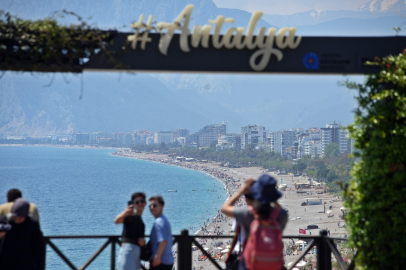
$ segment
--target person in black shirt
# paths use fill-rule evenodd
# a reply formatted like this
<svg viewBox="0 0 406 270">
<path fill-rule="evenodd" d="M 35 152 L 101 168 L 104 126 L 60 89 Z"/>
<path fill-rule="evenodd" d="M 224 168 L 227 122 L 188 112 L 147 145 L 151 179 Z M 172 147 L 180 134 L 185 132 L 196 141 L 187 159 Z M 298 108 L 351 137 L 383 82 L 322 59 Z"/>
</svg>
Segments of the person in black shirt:
<svg viewBox="0 0 406 270">
<path fill-rule="evenodd" d="M 1 243 L 2 246 L 0 252 L 0 269 L 5 270 L 23 270 L 27 269 L 34 270 L 38 270 L 44 268 L 45 250 L 43 243 L 42 233 L 37 222 L 28 215 L 29 211 L 29 202 L 22 198 L 18 198 L 14 202 L 11 212 L 11 218 L 9 221 L 10 229 L 4 233 L 0 234 L 2 236 Z"/>
<path fill-rule="evenodd" d="M 127 208 L 115 218 L 115 224 L 123 224 L 122 243 L 119 255 L 119 270 L 140 270 L 140 261 L 141 247 L 145 245 L 144 234 L 145 230 L 145 226 L 143 222 L 141 217 L 146 204 L 146 197 L 144 193 L 137 192 L 132 195 L 131 200 Z"/>
</svg>

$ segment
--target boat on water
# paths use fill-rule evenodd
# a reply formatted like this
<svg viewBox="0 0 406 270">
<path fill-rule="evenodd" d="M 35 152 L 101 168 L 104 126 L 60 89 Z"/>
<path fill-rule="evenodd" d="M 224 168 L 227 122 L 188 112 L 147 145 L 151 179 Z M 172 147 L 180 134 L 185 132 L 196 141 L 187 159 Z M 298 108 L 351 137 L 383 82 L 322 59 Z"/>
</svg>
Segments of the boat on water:
<svg viewBox="0 0 406 270">
<path fill-rule="evenodd" d="M 168 192 L 177 192 L 177 190 L 168 190 Z"/>
</svg>

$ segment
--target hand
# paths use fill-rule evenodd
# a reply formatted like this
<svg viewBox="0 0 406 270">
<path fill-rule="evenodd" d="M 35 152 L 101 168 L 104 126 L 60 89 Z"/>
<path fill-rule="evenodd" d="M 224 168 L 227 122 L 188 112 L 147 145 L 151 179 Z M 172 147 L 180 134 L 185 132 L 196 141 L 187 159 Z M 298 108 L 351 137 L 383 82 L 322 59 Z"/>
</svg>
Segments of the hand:
<svg viewBox="0 0 406 270">
<path fill-rule="evenodd" d="M 132 204 L 130 205 L 126 208 L 124 212 L 124 216 L 129 216 L 134 214 L 133 206 L 135 205 Z"/>
<path fill-rule="evenodd" d="M 142 247 L 145 245 L 145 239 L 143 238 L 138 238 L 138 244 L 141 248 Z"/>
<path fill-rule="evenodd" d="M 2 237 L 3 237 L 7 234 L 5 233 L 7 232 L 3 231 L 1 232 L 0 233 L 0 239 L 2 239 Z"/>
<path fill-rule="evenodd" d="M 161 264 L 161 258 L 156 255 L 155 255 L 153 259 L 152 265 L 153 267 L 157 266 Z"/>
<path fill-rule="evenodd" d="M 245 193 L 250 193 L 250 188 L 254 180 L 254 179 L 251 178 L 247 180 L 242 184 L 240 191 L 241 189 L 242 193 L 247 194 Z"/>
</svg>

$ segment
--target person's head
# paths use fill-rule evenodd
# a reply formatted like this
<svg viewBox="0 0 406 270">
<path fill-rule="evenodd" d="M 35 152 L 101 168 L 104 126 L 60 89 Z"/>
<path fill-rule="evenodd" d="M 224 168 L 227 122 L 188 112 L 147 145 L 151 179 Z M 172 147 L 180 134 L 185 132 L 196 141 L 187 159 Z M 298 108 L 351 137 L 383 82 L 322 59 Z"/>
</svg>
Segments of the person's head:
<svg viewBox="0 0 406 270">
<path fill-rule="evenodd" d="M 133 202 L 134 207 L 137 212 L 143 211 L 145 207 L 146 203 L 146 197 L 144 193 L 140 192 L 136 192 L 132 194 L 131 199 Z"/>
<path fill-rule="evenodd" d="M 26 217 L 28 216 L 29 210 L 29 202 L 26 200 L 22 198 L 19 198 L 15 200 L 13 205 L 12 208 L 11 213 L 13 221 L 17 224 L 19 224 L 25 221 Z"/>
<path fill-rule="evenodd" d="M 16 189 L 10 189 L 7 193 L 7 201 L 9 202 L 13 202 L 17 199 L 22 197 L 22 194 L 20 190 Z"/>
<path fill-rule="evenodd" d="M 267 220 L 269 217 L 272 211 L 272 208 L 269 202 L 264 204 L 258 201 L 254 200 L 253 200 L 251 205 L 249 207 L 250 211 L 253 213 L 254 217 L 257 217 L 262 220 Z"/>
<path fill-rule="evenodd" d="M 150 206 L 149 205 L 151 213 L 155 218 L 156 218 L 162 215 L 163 210 L 164 206 L 164 201 L 162 197 L 160 196 L 154 196 L 149 198 Z"/>
<path fill-rule="evenodd" d="M 276 184 L 277 184 L 276 180 L 272 177 L 266 174 L 264 174 L 256 181 L 254 181 L 250 188 L 250 194 L 252 195 L 253 199 L 263 204 L 269 204 L 272 202 L 276 202 L 282 195 L 282 193 L 276 189 Z"/>
<path fill-rule="evenodd" d="M 254 201 L 253 195 L 251 193 L 248 193 L 244 194 L 244 195 L 247 205 L 252 205 Z"/>
</svg>

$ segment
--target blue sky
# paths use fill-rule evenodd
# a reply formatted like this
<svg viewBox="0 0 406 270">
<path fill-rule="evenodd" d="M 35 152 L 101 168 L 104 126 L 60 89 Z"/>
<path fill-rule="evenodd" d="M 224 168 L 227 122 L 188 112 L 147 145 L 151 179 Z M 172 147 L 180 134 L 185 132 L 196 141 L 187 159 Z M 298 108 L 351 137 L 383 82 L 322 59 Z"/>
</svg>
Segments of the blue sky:
<svg viewBox="0 0 406 270">
<path fill-rule="evenodd" d="M 371 2 L 371 0 L 283 0 L 285 1 L 277 0 L 213 0 L 218 7 L 225 8 L 234 8 L 244 10 L 250 12 L 260 10 L 268 14 L 275 14 L 284 15 L 308 11 L 313 9 L 330 10 L 352 10 L 357 8 L 368 2 Z M 389 2 L 398 2 L 395 0 L 383 0 Z"/>
</svg>

